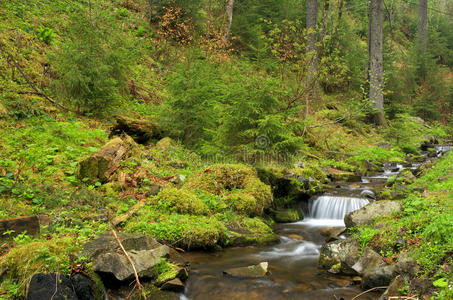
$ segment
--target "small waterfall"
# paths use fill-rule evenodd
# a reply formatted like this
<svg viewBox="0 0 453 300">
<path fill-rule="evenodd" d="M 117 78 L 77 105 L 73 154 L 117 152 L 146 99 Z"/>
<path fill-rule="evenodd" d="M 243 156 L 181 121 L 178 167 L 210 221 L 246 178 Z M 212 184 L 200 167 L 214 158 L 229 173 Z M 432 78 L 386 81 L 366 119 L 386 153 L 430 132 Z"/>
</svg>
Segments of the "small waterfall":
<svg viewBox="0 0 453 300">
<path fill-rule="evenodd" d="M 343 220 L 344 216 L 348 213 L 359 209 L 369 203 L 368 199 L 351 197 L 333 196 L 324 195 L 319 197 L 312 202 L 310 206 L 309 213 L 309 217 L 315 219 L 330 219 Z"/>
</svg>

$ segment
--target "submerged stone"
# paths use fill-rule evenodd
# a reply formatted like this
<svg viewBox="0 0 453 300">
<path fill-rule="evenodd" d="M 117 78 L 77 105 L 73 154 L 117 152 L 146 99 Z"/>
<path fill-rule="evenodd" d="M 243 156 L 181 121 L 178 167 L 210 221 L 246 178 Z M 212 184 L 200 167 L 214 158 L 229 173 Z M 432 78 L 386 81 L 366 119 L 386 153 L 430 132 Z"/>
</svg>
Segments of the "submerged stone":
<svg viewBox="0 0 453 300">
<path fill-rule="evenodd" d="M 267 275 L 268 271 L 268 262 L 262 262 L 259 264 L 246 267 L 233 268 L 225 270 L 223 273 L 230 276 L 244 278 L 259 278 L 264 277 Z"/>
</svg>

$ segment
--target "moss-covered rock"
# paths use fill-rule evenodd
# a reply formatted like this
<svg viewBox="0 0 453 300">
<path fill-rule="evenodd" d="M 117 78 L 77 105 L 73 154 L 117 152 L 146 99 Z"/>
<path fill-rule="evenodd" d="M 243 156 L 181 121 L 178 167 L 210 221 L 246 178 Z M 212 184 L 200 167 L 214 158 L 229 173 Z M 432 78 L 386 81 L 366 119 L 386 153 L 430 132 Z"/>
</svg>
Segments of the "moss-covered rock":
<svg viewBox="0 0 453 300">
<path fill-rule="evenodd" d="M 207 214 L 209 210 L 205 203 L 200 199 L 192 192 L 186 189 L 167 188 L 158 193 L 156 198 L 158 201 L 161 208 L 169 209 L 172 211 L 183 214 L 200 215 Z"/>
<path fill-rule="evenodd" d="M 177 146 L 177 144 L 174 140 L 169 137 L 165 137 L 163 138 L 157 142 L 156 146 L 159 150 L 163 151 L 167 151 L 172 148 Z"/>
<path fill-rule="evenodd" d="M 253 216 L 258 215 L 262 215 L 265 210 L 271 207 L 273 200 L 273 196 L 271 187 L 261 182 L 257 176 L 256 171 L 251 167 L 239 164 L 217 164 L 206 169 L 200 174 L 196 174 L 196 176 L 192 176 L 184 186 L 186 189 L 195 190 L 202 190 L 215 195 L 229 195 L 225 199 L 234 210 L 242 214 Z"/>
<path fill-rule="evenodd" d="M 241 190 L 232 193 L 229 199 L 231 203 L 231 207 L 237 212 L 244 215 L 248 215 L 250 216 L 257 215 L 258 211 L 257 210 L 257 202 L 256 198 L 252 195 Z"/>
<path fill-rule="evenodd" d="M 227 233 L 228 237 L 227 244 L 229 246 L 243 246 L 257 244 L 271 244 L 279 241 L 279 237 L 275 234 L 270 226 L 264 222 L 261 218 L 256 217 L 254 218 L 243 218 L 235 220 L 228 222 L 227 226 L 228 230 Z"/>
<path fill-rule="evenodd" d="M 119 167 L 122 160 L 129 154 L 130 150 L 134 147 L 135 143 L 132 138 L 124 134 L 121 138 L 115 138 L 111 140 L 97 152 L 79 162 L 76 172 L 77 179 L 90 183 L 94 183 L 98 182 L 105 183 L 109 180 L 112 175 Z"/>
<path fill-rule="evenodd" d="M 301 218 L 298 211 L 294 209 L 281 209 L 276 211 L 274 216 L 274 220 L 279 223 L 283 223 L 296 222 L 300 220 Z"/>
</svg>

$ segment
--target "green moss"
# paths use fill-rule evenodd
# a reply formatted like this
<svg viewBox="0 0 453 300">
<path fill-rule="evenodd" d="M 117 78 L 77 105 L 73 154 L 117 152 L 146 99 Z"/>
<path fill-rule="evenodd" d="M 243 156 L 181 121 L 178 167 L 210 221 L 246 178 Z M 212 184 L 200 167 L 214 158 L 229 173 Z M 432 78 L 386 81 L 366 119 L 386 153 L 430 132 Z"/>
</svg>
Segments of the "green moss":
<svg viewBox="0 0 453 300">
<path fill-rule="evenodd" d="M 178 276 L 180 268 L 172 264 L 167 261 L 163 260 L 159 264 L 155 266 L 156 273 L 158 274 L 157 277 L 154 282 L 157 286 L 160 286 L 166 282 L 175 278 Z"/>
<path fill-rule="evenodd" d="M 275 216 L 275 221 L 281 223 L 283 223 L 296 222 L 300 220 L 300 216 L 297 210 L 293 209 L 284 209 L 276 211 Z"/>
<path fill-rule="evenodd" d="M 184 215 L 172 213 L 170 214 L 166 211 L 159 210 L 154 206 L 146 206 L 140 212 L 137 217 L 131 219 L 126 223 L 125 230 L 128 232 L 138 232 L 148 234 L 157 238 L 168 242 L 178 247 L 186 249 L 209 249 L 216 248 L 220 245 L 224 245 L 226 240 L 226 226 L 215 216 L 198 216 Z"/>
<path fill-rule="evenodd" d="M 229 200 L 231 203 L 231 207 L 237 212 L 244 215 L 248 215 L 252 216 L 257 214 L 258 213 L 257 208 L 257 201 L 254 196 L 241 190 L 239 190 L 234 192 L 230 195 Z"/>
<path fill-rule="evenodd" d="M 0 269 L 6 269 L 7 273 L 2 278 L 1 288 L 6 290 L 10 294 L 20 297 L 25 295 L 25 291 L 31 277 L 37 273 L 59 273 L 69 275 L 70 271 L 70 256 L 75 257 L 80 250 L 77 242 L 71 237 L 62 237 L 49 240 L 36 240 L 30 241 L 23 238 L 18 240 L 18 245 L 10 250 L 8 254 L 1 259 L 0 264 Z M 19 283 L 19 288 L 15 289 L 11 282 Z"/>
<path fill-rule="evenodd" d="M 172 211 L 183 214 L 201 215 L 206 214 L 210 211 L 209 210 L 205 203 L 200 199 L 192 192 L 186 189 L 166 188 L 159 193 L 156 198 L 158 201 L 160 207 Z"/>
<path fill-rule="evenodd" d="M 167 151 L 177 146 L 177 143 L 172 139 L 168 137 L 166 137 L 159 140 L 159 141 L 156 145 L 157 148 L 162 151 Z"/>
<path fill-rule="evenodd" d="M 201 173 L 191 177 L 184 188 L 194 190 L 201 190 L 216 195 L 226 195 L 225 200 L 234 210 L 242 214 L 249 215 L 262 215 L 265 209 L 269 208 L 272 204 L 273 198 L 271 187 L 265 184 L 258 179 L 256 171 L 252 168 L 241 164 L 232 164 L 228 165 L 222 164 L 217 164 L 206 169 Z"/>
<path fill-rule="evenodd" d="M 85 269 L 84 271 L 88 276 L 88 277 L 94 284 L 94 294 L 95 300 L 101 300 L 105 298 L 105 296 L 104 292 L 105 288 L 103 282 L 101 278 L 97 273 L 93 271 L 91 262 L 85 265 Z"/>
</svg>

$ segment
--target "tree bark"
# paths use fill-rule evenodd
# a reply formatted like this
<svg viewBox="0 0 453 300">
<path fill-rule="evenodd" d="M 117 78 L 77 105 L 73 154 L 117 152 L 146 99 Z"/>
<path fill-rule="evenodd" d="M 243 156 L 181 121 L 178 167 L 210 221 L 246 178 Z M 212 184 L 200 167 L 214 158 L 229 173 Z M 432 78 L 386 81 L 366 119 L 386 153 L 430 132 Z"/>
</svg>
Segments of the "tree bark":
<svg viewBox="0 0 453 300">
<path fill-rule="evenodd" d="M 307 52 L 311 57 L 310 60 L 309 72 L 308 77 L 310 82 L 315 78 L 315 74 L 317 70 L 317 53 L 316 49 L 317 35 L 316 28 L 317 24 L 318 8 L 318 0 L 307 0 L 306 5 L 306 28 L 308 33 Z"/>
<path fill-rule="evenodd" d="M 306 5 L 306 19 L 307 39 L 308 37 L 307 46 L 307 55 L 310 59 L 309 64 L 307 77 L 306 78 L 305 87 L 307 91 L 305 98 L 305 118 L 308 117 L 310 101 L 311 97 L 316 94 L 317 60 L 317 51 L 316 46 L 317 38 L 317 34 L 316 30 L 318 13 L 318 0 L 307 0 Z"/>
<path fill-rule="evenodd" d="M 225 31 L 225 35 L 224 37 L 226 43 L 228 41 L 231 29 L 233 18 L 234 4 L 235 0 L 228 0 L 228 3 L 226 9 L 227 18 L 228 18 L 226 27 Z"/>
<path fill-rule="evenodd" d="M 426 51 L 427 43 L 427 27 L 428 9 L 428 5 L 427 0 L 419 0 L 418 7 L 418 41 L 421 52 L 423 53 Z"/>
<path fill-rule="evenodd" d="M 369 97 L 376 110 L 375 121 L 377 125 L 386 125 L 386 122 L 383 107 L 384 109 L 383 86 L 383 0 L 371 0 L 369 10 L 369 34 L 368 38 L 369 42 L 369 66 L 370 78 Z"/>
</svg>

